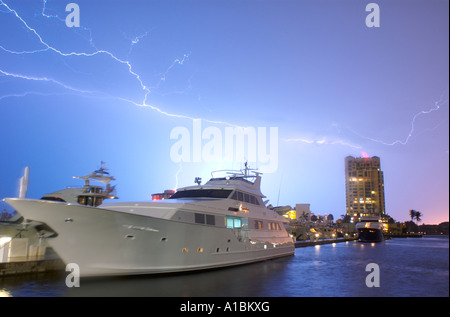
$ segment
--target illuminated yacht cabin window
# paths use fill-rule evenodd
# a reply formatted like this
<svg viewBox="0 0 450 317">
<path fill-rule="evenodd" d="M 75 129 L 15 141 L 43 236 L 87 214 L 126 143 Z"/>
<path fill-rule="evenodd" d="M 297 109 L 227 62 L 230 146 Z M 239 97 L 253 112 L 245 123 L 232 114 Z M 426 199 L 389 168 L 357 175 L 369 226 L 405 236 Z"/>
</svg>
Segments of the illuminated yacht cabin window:
<svg viewBox="0 0 450 317">
<path fill-rule="evenodd" d="M 242 226 L 242 221 L 240 217 L 227 216 L 226 219 L 226 227 L 229 228 L 233 229 L 236 228 L 241 228 Z"/>
</svg>

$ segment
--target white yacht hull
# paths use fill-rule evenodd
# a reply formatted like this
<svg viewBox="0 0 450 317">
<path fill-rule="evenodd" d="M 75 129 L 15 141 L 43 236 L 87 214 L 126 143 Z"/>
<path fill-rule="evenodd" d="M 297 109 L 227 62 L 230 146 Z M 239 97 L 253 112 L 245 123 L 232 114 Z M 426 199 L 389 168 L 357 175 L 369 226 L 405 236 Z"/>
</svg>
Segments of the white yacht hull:
<svg viewBox="0 0 450 317">
<path fill-rule="evenodd" d="M 190 223 L 100 208 L 38 200 L 9 198 L 5 200 L 26 218 L 44 222 L 56 232 L 57 236 L 47 240 L 66 264 L 75 262 L 80 268 L 80 276 L 103 276 L 165 273 L 216 268 L 254 262 L 294 254 L 294 243 L 289 239 L 277 237 L 265 239 L 266 241 L 251 241 L 251 239 L 239 239 L 233 230 L 222 227 Z"/>
</svg>

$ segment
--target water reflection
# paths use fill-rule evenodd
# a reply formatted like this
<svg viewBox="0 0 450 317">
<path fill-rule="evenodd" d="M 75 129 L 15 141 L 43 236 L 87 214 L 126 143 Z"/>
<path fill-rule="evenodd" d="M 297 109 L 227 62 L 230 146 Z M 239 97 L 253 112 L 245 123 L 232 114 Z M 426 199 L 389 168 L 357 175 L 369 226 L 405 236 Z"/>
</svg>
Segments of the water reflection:
<svg viewBox="0 0 450 317">
<path fill-rule="evenodd" d="M 212 296 L 216 297 L 227 296 L 258 296 L 258 290 L 264 289 L 264 285 L 272 284 L 277 272 L 283 272 L 288 264 L 290 258 L 284 258 L 264 262 L 236 267 L 201 272 L 165 275 L 154 275 L 130 277 L 104 278 L 90 279 L 81 279 L 81 287 L 68 289 L 66 296 L 101 296 L 130 296 L 134 297 L 145 296 L 156 296 L 171 297 L 186 296 L 190 297 L 203 296 Z"/>
<path fill-rule="evenodd" d="M 0 290 L 0 297 L 12 297 L 11 293 L 9 291 L 5 290 Z"/>
</svg>

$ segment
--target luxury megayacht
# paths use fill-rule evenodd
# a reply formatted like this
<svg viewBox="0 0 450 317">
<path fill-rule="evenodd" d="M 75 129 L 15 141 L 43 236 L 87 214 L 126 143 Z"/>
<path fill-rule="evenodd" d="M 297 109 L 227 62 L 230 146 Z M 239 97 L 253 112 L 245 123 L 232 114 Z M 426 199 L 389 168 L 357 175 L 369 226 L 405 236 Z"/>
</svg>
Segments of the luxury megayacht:
<svg viewBox="0 0 450 317">
<path fill-rule="evenodd" d="M 4 199 L 26 218 L 46 223 L 53 232 L 48 239 L 49 243 L 66 264 L 75 263 L 80 267 L 80 276 L 102 276 L 165 273 L 217 268 L 260 261 L 294 254 L 294 244 L 284 227 L 286 219 L 267 207 L 260 189 L 261 174 L 250 170 L 246 167 L 243 171 L 221 172 L 221 176 L 211 178 L 205 185 L 197 180 L 197 185 L 181 188 L 168 199 L 158 201 L 102 203 L 105 198 L 113 198 L 109 182 L 114 178 L 103 168 L 81 178 L 86 180 L 83 188 L 69 188 L 46 195 L 39 200 L 18 198 Z M 90 180 L 100 181 L 107 184 L 106 188 L 90 185 Z"/>
</svg>

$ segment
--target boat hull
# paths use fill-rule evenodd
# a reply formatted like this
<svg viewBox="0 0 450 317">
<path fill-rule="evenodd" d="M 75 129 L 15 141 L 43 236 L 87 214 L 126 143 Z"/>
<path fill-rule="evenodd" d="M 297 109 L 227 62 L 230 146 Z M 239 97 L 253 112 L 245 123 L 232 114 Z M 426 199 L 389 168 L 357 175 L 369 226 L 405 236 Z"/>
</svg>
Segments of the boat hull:
<svg viewBox="0 0 450 317">
<path fill-rule="evenodd" d="M 64 203 L 25 199 L 5 199 L 20 213 L 26 218 L 44 222 L 56 232 L 56 237 L 49 238 L 48 242 L 54 249 L 66 264 L 75 263 L 80 267 L 80 276 L 102 276 L 148 274 L 176 272 L 217 268 L 260 261 L 294 254 L 294 245 L 292 241 L 276 239 L 266 239 L 266 241 L 253 241 L 238 237 L 232 229 L 178 221 L 105 209 Z"/>
<path fill-rule="evenodd" d="M 380 242 L 384 241 L 384 237 L 383 233 L 381 229 L 373 228 L 358 228 L 358 240 L 361 242 Z"/>
</svg>

